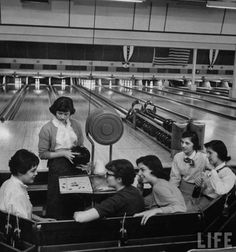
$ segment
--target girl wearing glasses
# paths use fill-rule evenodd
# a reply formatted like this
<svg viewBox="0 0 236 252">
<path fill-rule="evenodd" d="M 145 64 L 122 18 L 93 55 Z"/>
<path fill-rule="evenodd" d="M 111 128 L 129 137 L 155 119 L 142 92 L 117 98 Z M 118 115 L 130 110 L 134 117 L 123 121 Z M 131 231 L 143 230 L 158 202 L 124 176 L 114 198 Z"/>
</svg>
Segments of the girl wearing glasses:
<svg viewBox="0 0 236 252">
<path fill-rule="evenodd" d="M 141 224 L 145 225 L 148 219 L 152 216 L 159 214 L 167 213 L 184 212 L 186 211 L 186 207 L 184 199 L 179 189 L 168 181 L 169 176 L 164 170 L 160 161 L 159 158 L 153 155 L 148 155 L 139 158 L 136 162 L 139 169 L 139 174 L 142 183 L 147 183 L 151 184 L 152 188 L 152 192 L 144 198 L 146 208 L 150 209 L 145 211 L 134 215 L 136 217 L 142 216 Z"/>
<path fill-rule="evenodd" d="M 178 187 L 183 194 L 188 210 L 192 209 L 192 203 L 193 199 L 192 196 L 193 190 L 195 186 L 195 179 L 199 177 L 202 171 L 209 165 L 208 160 L 206 154 L 200 151 L 199 139 L 197 134 L 191 131 L 187 131 L 183 133 L 181 140 L 181 145 L 182 151 L 176 154 L 173 160 L 170 175 L 170 182 L 174 185 Z"/>
<path fill-rule="evenodd" d="M 100 218 L 105 217 L 131 215 L 144 210 L 144 201 L 142 196 L 139 190 L 132 185 L 133 182 L 136 175 L 132 163 L 125 159 L 120 159 L 109 162 L 105 167 L 107 170 L 106 176 L 108 185 L 116 190 L 116 193 L 112 196 L 103 201 L 99 204 L 95 205 L 95 207 L 88 210 L 75 212 L 74 215 L 74 219 L 78 222 L 88 222 Z"/>
</svg>

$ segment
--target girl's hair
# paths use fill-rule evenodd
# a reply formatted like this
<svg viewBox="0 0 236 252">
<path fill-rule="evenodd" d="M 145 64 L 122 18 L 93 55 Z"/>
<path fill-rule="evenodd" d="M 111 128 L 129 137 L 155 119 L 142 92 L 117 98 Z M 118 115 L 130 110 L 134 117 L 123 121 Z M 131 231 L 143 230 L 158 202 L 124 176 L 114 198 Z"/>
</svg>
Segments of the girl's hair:
<svg viewBox="0 0 236 252">
<path fill-rule="evenodd" d="M 226 162 L 230 160 L 232 159 L 230 158 L 232 157 L 228 156 L 228 152 L 226 147 L 224 143 L 220 140 L 213 140 L 209 142 L 204 144 L 205 148 L 210 148 L 217 153 L 219 159 Z"/>
<path fill-rule="evenodd" d="M 52 105 L 49 109 L 52 114 L 56 115 L 57 110 L 58 111 L 65 112 L 70 112 L 70 115 L 74 114 L 76 110 L 75 109 L 73 104 L 73 100 L 71 98 L 62 96 L 57 99 L 56 99 Z"/>
<path fill-rule="evenodd" d="M 151 175 L 152 173 L 155 177 L 160 178 L 167 180 L 169 180 L 169 176 L 168 176 L 167 172 L 165 172 L 161 162 L 159 158 L 157 156 L 153 155 L 145 155 L 147 156 L 143 156 L 137 159 L 136 162 L 137 166 L 140 163 L 144 164 L 146 166 L 151 170 Z"/>
<path fill-rule="evenodd" d="M 113 172 L 115 177 L 117 178 L 121 178 L 122 180 L 123 185 L 127 186 L 131 185 L 134 181 L 135 176 L 136 176 L 134 168 L 131 162 L 125 159 L 118 159 L 116 160 L 110 161 L 110 162 L 106 164 L 105 168 Z"/>
<path fill-rule="evenodd" d="M 31 169 L 39 164 L 39 158 L 33 153 L 25 149 L 20 149 L 13 155 L 9 161 L 9 166 L 10 170 L 13 175 L 24 174 L 25 174 Z"/>
<path fill-rule="evenodd" d="M 199 138 L 196 132 L 190 131 L 185 131 L 182 135 L 181 139 L 182 138 L 190 138 L 192 143 L 193 143 L 193 149 L 196 151 L 201 149 L 199 142 Z"/>
</svg>

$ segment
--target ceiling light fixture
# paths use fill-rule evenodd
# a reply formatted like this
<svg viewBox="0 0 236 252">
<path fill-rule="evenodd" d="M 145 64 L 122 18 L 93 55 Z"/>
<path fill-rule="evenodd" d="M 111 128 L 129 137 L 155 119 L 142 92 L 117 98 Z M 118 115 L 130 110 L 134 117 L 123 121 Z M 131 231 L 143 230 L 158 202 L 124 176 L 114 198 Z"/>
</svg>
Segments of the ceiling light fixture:
<svg viewBox="0 0 236 252">
<path fill-rule="evenodd" d="M 230 9 L 236 9 L 236 1 L 207 1 L 207 2 L 206 6 L 212 8 Z"/>
</svg>

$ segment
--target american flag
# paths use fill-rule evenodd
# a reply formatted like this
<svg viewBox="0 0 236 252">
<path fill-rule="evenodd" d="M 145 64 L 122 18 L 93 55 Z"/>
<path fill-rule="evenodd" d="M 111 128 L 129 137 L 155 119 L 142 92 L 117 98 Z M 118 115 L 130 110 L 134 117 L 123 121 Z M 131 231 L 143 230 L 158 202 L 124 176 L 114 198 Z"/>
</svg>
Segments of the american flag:
<svg viewBox="0 0 236 252">
<path fill-rule="evenodd" d="M 188 63 L 191 49 L 177 48 L 154 48 L 153 63 L 153 65 L 167 65 L 178 66 L 187 65 Z"/>
</svg>

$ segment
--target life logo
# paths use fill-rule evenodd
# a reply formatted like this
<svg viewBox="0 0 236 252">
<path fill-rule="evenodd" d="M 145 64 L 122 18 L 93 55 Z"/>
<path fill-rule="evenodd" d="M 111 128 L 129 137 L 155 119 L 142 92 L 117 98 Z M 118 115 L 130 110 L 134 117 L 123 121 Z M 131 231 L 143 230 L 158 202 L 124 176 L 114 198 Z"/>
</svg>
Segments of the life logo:
<svg viewBox="0 0 236 252">
<path fill-rule="evenodd" d="M 232 247 L 232 232 L 209 232 L 204 234 L 199 232 L 198 234 L 197 232 L 197 248 L 199 249 L 214 248 L 223 248 Z"/>
</svg>

